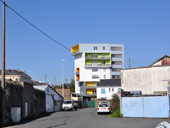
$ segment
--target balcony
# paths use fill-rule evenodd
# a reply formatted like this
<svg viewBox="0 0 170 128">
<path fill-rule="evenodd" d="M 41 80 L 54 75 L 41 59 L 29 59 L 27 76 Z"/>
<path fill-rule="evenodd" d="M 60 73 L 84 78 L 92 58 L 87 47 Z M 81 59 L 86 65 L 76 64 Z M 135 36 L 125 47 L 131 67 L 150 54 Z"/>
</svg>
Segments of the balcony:
<svg viewBox="0 0 170 128">
<path fill-rule="evenodd" d="M 113 63 L 112 68 L 119 68 L 123 69 L 123 65 L 118 65 L 114 64 Z"/>
<path fill-rule="evenodd" d="M 96 86 L 86 86 L 86 89 L 92 89 L 98 87 Z"/>
<path fill-rule="evenodd" d="M 73 56 L 80 53 L 79 51 L 76 51 L 70 54 Z"/>
<path fill-rule="evenodd" d="M 112 61 L 122 61 L 124 59 L 120 58 L 112 57 Z"/>
<path fill-rule="evenodd" d="M 110 60 L 110 57 L 85 57 L 86 60 Z"/>
<path fill-rule="evenodd" d="M 86 95 L 93 96 L 97 96 L 97 94 L 95 93 L 91 93 L 93 94 L 88 94 Z"/>
<path fill-rule="evenodd" d="M 89 67 L 111 67 L 111 64 L 87 64 L 84 66 Z"/>
</svg>

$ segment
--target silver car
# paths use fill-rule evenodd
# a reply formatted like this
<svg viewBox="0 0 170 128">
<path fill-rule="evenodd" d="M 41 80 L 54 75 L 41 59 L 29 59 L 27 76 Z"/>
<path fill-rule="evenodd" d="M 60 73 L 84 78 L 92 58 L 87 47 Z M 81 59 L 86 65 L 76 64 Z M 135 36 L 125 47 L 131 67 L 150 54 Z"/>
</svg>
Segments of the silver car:
<svg viewBox="0 0 170 128">
<path fill-rule="evenodd" d="M 109 102 L 107 101 L 101 101 L 98 106 L 97 111 L 98 114 L 103 113 L 111 113 L 111 106 Z"/>
</svg>

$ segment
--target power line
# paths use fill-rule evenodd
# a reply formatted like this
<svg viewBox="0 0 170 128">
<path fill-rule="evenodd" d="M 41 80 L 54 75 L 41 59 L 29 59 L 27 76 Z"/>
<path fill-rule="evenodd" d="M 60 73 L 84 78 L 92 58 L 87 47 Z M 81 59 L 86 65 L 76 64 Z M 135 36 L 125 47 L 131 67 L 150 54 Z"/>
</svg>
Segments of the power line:
<svg viewBox="0 0 170 128">
<path fill-rule="evenodd" d="M 122 64 L 123 65 L 128 62 L 130 61 L 127 61 Z"/>
<path fill-rule="evenodd" d="M 12 8 L 8 5 L 6 4 L 5 4 L 8 8 L 21 18 L 26 22 L 29 24 L 34 28 L 47 37 L 59 45 L 66 49 L 70 51 L 70 48 L 69 48 L 65 46 L 59 42 L 57 41 L 53 38 L 37 27 L 25 18 Z M 1 0 L 0 1 L 3 3 L 3 1 Z"/>
<path fill-rule="evenodd" d="M 132 60 L 131 61 L 138 65 L 142 67 L 142 65 Z"/>
</svg>

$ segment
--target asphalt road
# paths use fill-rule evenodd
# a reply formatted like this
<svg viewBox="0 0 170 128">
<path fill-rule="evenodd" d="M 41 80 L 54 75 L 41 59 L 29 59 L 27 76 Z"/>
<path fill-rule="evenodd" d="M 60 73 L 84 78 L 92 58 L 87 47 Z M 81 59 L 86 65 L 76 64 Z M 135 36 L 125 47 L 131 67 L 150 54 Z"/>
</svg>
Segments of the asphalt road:
<svg viewBox="0 0 170 128">
<path fill-rule="evenodd" d="M 167 120 L 165 121 L 169 120 L 170 122 L 170 119 L 156 119 L 136 118 L 114 118 L 108 117 L 110 116 L 106 114 L 102 115 L 97 115 L 96 109 L 92 108 L 88 108 L 84 109 L 80 109 L 77 111 L 68 111 L 52 113 L 51 115 L 45 116 L 35 120 L 31 120 L 14 126 L 6 127 L 7 128 L 155 128 L 156 125 L 161 122 Z"/>
</svg>

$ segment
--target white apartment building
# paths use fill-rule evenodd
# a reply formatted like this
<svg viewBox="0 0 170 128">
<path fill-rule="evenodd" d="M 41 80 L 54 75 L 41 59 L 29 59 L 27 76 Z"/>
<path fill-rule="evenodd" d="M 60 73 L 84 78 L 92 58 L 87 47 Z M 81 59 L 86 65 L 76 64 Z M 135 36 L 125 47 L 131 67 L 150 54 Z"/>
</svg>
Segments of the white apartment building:
<svg viewBox="0 0 170 128">
<path fill-rule="evenodd" d="M 93 43 L 93 44 L 82 43 L 74 46 L 71 49 L 71 55 L 75 57 L 74 64 L 75 62 L 75 93 L 80 93 L 80 94 L 96 96 L 96 88 L 97 84 L 100 80 L 101 79 L 109 79 L 120 78 L 120 70 L 125 68 L 124 67 L 124 45 L 122 44 L 97 44 Z"/>
</svg>

